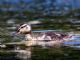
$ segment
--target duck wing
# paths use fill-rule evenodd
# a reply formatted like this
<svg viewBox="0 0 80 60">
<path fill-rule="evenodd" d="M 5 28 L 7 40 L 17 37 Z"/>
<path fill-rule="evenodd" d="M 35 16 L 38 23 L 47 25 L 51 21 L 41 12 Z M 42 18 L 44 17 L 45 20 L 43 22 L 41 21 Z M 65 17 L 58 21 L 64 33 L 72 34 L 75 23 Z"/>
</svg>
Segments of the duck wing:
<svg viewBox="0 0 80 60">
<path fill-rule="evenodd" d="M 51 39 L 59 39 L 60 40 L 67 36 L 67 34 L 60 32 L 47 32 L 45 33 L 46 35 L 51 37 Z"/>
</svg>

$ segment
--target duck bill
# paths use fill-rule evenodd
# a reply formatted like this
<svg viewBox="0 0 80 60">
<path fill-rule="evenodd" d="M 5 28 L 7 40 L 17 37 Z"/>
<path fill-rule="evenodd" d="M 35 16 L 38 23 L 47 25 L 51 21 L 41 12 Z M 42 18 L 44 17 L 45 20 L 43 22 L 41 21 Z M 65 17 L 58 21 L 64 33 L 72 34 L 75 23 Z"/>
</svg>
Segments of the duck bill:
<svg viewBox="0 0 80 60">
<path fill-rule="evenodd" d="M 20 32 L 17 32 L 17 34 L 20 34 Z"/>
</svg>

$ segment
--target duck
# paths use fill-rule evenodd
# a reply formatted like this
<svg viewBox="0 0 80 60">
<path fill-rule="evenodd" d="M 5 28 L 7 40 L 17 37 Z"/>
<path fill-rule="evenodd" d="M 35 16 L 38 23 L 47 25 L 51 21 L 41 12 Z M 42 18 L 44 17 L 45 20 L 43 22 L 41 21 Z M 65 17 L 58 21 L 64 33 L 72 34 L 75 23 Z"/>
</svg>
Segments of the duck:
<svg viewBox="0 0 80 60">
<path fill-rule="evenodd" d="M 25 45 L 28 46 L 38 45 L 47 46 L 51 46 L 59 44 L 59 45 L 65 41 L 66 40 L 62 40 L 69 35 L 66 35 L 68 34 L 54 32 L 53 31 L 45 32 L 36 32 L 38 33 L 32 32 L 32 29 L 30 24 L 22 24 L 18 27 L 17 32 L 19 34 L 24 34 L 25 36 Z"/>
</svg>

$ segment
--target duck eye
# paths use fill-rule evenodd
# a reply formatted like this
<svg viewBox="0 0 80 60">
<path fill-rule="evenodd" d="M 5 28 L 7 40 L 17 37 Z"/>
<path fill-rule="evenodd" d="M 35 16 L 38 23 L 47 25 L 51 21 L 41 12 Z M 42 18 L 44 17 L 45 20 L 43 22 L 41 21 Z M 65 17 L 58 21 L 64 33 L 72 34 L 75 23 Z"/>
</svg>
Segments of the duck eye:
<svg viewBox="0 0 80 60">
<path fill-rule="evenodd" d="M 21 27 L 21 28 L 25 28 L 23 27 L 25 26 Z"/>
<path fill-rule="evenodd" d="M 27 26 L 25 26 L 20 27 L 23 28 Z"/>
</svg>

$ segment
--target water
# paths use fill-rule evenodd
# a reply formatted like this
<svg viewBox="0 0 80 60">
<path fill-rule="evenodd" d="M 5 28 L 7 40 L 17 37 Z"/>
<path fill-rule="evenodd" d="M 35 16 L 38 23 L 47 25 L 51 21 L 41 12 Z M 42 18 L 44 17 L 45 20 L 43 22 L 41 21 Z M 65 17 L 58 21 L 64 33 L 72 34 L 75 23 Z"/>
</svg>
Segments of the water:
<svg viewBox="0 0 80 60">
<path fill-rule="evenodd" d="M 69 42 L 64 42 L 64 44 L 71 44 L 75 45 L 78 44 L 76 45 L 80 44 L 80 41 L 71 41 Z"/>
<path fill-rule="evenodd" d="M 23 55 L 18 55 L 20 56 L 18 57 L 17 58 L 18 54 L 17 56 L 18 52 L 16 55 L 16 53 L 13 55 L 14 54 L 5 56 L 3 55 L 4 56 L 0 56 L 0 59 L 3 60 L 21 60 L 21 58 L 19 58 L 19 57 Z M 64 32 L 61 30 L 34 30 L 32 31 L 37 33 L 38 32 Z M 74 42 L 76 41 L 72 41 L 68 42 L 64 42 L 64 44 L 80 44 L 80 42 L 78 41 Z M 80 48 L 80 46 L 69 46 L 72 48 Z M 42 52 L 38 50 L 39 54 L 41 52 L 42 54 Z M 7 54 L 11 53 L 10 51 L 9 53 L 5 53 Z M 45 52 L 47 52 L 46 49 Z M 32 54 L 34 55 L 36 54 Z M 35 50 L 36 50 L 36 49 L 35 48 Z M 48 52 L 48 54 L 49 54 L 49 53 Z M 65 56 L 65 53 L 64 54 Z M 25 53 L 25 55 L 26 55 L 26 54 Z M 34 57 L 35 57 L 36 56 L 34 56 Z"/>
<path fill-rule="evenodd" d="M 16 57 L 16 53 L 14 51 L 14 54 L 10 52 L 6 53 L 5 51 L 5 54 L 0 52 L 0 60 L 20 60 L 20 59 Z M 9 54 L 10 54 L 10 55 L 9 56 Z"/>
<path fill-rule="evenodd" d="M 7 57 L 0 56 L 0 60 L 21 60 L 13 56 L 9 57 L 11 56 L 5 56 Z"/>
<path fill-rule="evenodd" d="M 1 60 L 23 60 L 20 58 L 18 58 L 16 53 L 15 53 L 11 55 L 7 55 L 5 56 L 4 54 L 1 56 L 0 57 Z M 40 52 L 44 50 L 40 50 L 38 49 L 36 54 L 36 48 L 33 54 L 32 52 L 32 59 L 34 60 L 38 58 L 39 59 L 43 58 L 43 56 L 40 57 L 39 54 L 43 54 L 44 53 Z M 53 32 L 51 31 L 56 32 L 64 32 L 61 30 L 48 30 L 44 29 L 46 30 L 34 30 L 32 31 L 37 33 L 38 32 L 48 32 L 50 31 Z M 73 41 L 69 41 L 71 42 L 64 42 L 64 44 L 80 44 L 80 42 L 76 41 L 77 42 Z M 47 56 L 48 56 L 48 54 L 50 55 L 51 53 L 46 50 L 43 52 L 45 52 L 44 55 Z M 70 46 L 72 50 L 74 48 L 75 48 L 78 49 L 76 48 L 80 49 L 80 46 Z M 65 54 L 69 55 L 69 53 L 63 53 L 62 59 L 64 56 L 65 55 L 67 55 Z M 53 57 L 57 54 L 58 54 L 57 52 L 54 56 L 53 54 L 54 54 L 53 52 L 51 56 Z M 68 49 L 64 47 L 60 49 L 64 49 L 68 50 L 70 49 Z M 72 54 L 76 56 L 74 52 L 76 51 L 73 52 L 71 49 L 71 52 L 72 53 L 74 53 Z M 70 56 L 66 56 L 64 59 L 67 60 L 65 58 L 68 58 Z M 58 57 L 62 55 L 61 53 L 59 56 L 56 56 Z M 10 51 L 9 53 L 5 53 L 7 54 L 11 53 Z M 22 56 L 21 54 L 19 57 Z M 49 59 L 51 58 L 46 57 Z M 62 50 L 64 51 L 66 50 Z M 45 54 L 46 52 L 47 54 Z M 45 57 L 44 59 L 46 59 Z M 51 49 L 52 49 L 52 48 L 51 47 Z M 54 49 L 54 48 L 53 47 L 53 49 Z M 76 54 L 77 54 L 77 53 L 76 52 Z M 80 56 L 80 55 L 79 54 L 79 56 Z M 39 57 L 36 57 L 37 56 Z M 56 58 L 57 57 L 55 57 L 55 58 Z M 71 58 L 72 57 L 70 57 L 70 58 Z M 74 57 L 73 56 L 73 58 L 74 58 Z M 48 52 L 48 53 L 47 53 L 47 52 Z"/>
<path fill-rule="evenodd" d="M 40 24 L 33 24 L 33 22 L 32 22 L 32 25 L 31 25 L 32 26 L 33 32 L 48 32 L 48 31 L 51 31 L 52 32 L 53 31 L 53 32 L 64 32 L 66 29 L 68 32 L 70 29 L 71 31 L 75 30 L 75 28 L 78 28 L 76 27 L 74 28 L 74 26 L 67 23 L 65 23 L 66 20 L 63 23 L 62 20 L 59 20 L 59 19 L 54 19 L 54 18 L 50 19 L 49 18 L 47 19 L 47 18 L 42 18 L 42 20 L 37 19 L 35 20 L 35 19 L 32 19 L 32 20 L 29 19 L 29 20 L 28 19 L 24 19 L 21 15 L 21 18 L 20 18 L 19 14 L 16 14 L 15 12 L 14 16 L 18 16 L 14 18 L 14 17 L 10 15 L 10 16 L 8 16 L 8 18 L 4 18 L 4 16 L 2 15 L 2 18 L 0 22 L 0 29 L 1 31 L 0 32 L 1 36 L 0 36 L 0 41 L 2 41 L 2 44 L 3 42 L 8 42 L 8 41 L 11 41 L 12 42 L 15 39 L 15 41 L 20 41 L 24 39 L 24 37 L 21 38 L 21 36 L 20 37 L 17 37 L 16 35 L 15 38 L 14 38 L 15 37 L 7 33 L 11 33 L 16 31 L 16 26 L 19 25 L 20 23 L 23 23 L 26 22 L 26 23 L 30 23 L 30 21 L 34 20 L 33 21 L 39 20 L 40 21 Z M 53 53 L 51 53 L 52 52 L 44 49 L 43 50 L 38 49 L 38 47 L 36 49 L 35 48 L 33 54 L 32 54 L 33 56 L 32 57 L 33 57 L 33 60 L 35 60 L 34 58 L 36 58 L 36 60 L 40 60 L 40 59 L 42 60 L 41 58 L 43 57 L 43 60 L 47 60 L 46 58 L 48 58 L 48 60 L 51 60 L 51 59 L 48 58 L 48 55 L 50 57 L 52 56 L 53 58 L 56 58 L 56 59 L 54 59 L 54 60 L 58 59 L 58 60 L 66 60 L 67 59 L 67 60 L 74 60 L 75 59 L 75 60 L 77 59 L 77 60 L 80 60 L 80 59 L 78 59 L 80 57 L 80 54 L 79 54 L 80 52 L 77 50 L 76 51 L 72 50 L 73 48 L 77 48 L 80 49 L 80 46 L 70 46 L 70 48 L 71 50 L 68 49 L 64 47 L 60 49 L 63 49 L 63 51 L 59 51 L 61 54 L 59 56 L 58 53 L 55 53 L 53 50 L 54 48 L 51 48 L 52 51 Z M 14 54 L 10 52 L 7 53 L 5 54 L 4 53 L 1 54 L 0 52 L 0 60 L 22 60 L 21 59 L 17 57 L 17 54 L 14 52 Z M 72 45 L 80 44 L 80 42 L 79 41 L 76 41 L 76 42 L 75 41 L 70 41 L 70 42 L 64 42 L 64 44 L 72 44 Z M 59 57 L 59 58 L 62 57 L 61 59 L 59 59 L 57 57 Z M 61 22 L 58 22 L 58 20 L 61 21 Z M 59 49 L 55 49 L 55 50 L 59 50 Z M 63 56 L 66 55 L 67 57 Z M 7 15 L 5 17 L 7 17 Z M 68 53 L 67 51 L 69 51 Z M 74 53 L 75 51 L 76 53 Z M 79 52 L 78 54 L 77 52 Z M 79 56 L 78 58 L 77 56 Z M 46 57 L 45 59 L 44 57 Z M 69 18 L 70 21 L 70 18 Z M 68 27 L 68 26 L 70 26 Z M 68 50 L 66 51 L 66 50 Z M 36 52 L 38 52 L 36 53 Z M 62 54 L 64 54 L 62 55 Z M 47 57 L 46 56 L 47 55 Z M 78 55 L 76 56 L 76 55 Z M 12 18 L 11 17 L 12 17 Z M 26 18 L 27 18 L 27 17 Z M 21 18 L 22 18 L 22 19 Z M 74 19 L 74 18 L 73 18 Z M 14 21 L 13 21 L 14 20 Z M 68 21 L 69 22 L 69 21 Z M 62 22 L 62 23 L 61 22 Z M 72 26 L 73 26 L 73 27 Z M 69 28 L 70 27 L 70 28 Z M 71 27 L 72 27 L 72 28 Z M 72 30 L 71 29 L 72 29 Z M 14 39 L 13 38 L 14 38 Z M 18 38 L 19 38 L 19 39 Z M 42 48 L 41 48 L 42 49 Z M 44 51 L 43 51 L 44 50 Z M 5 51 L 4 51 L 5 52 Z M 77 51 L 77 52 L 76 52 Z M 10 54 L 11 53 L 11 54 Z M 10 55 L 9 55 L 10 54 Z M 38 54 L 38 55 L 37 55 Z M 39 55 L 40 54 L 40 55 Z M 41 54 L 42 54 L 42 55 Z M 43 55 L 44 54 L 44 55 Z M 50 55 L 51 54 L 51 55 Z M 41 55 L 41 56 L 40 56 Z M 58 55 L 58 56 L 57 56 Z M 69 56 L 68 56 L 69 55 Z M 56 56 L 57 56 L 57 57 Z M 77 57 L 77 58 L 76 58 Z M 73 58 L 73 59 L 72 59 Z M 53 59 L 52 60 L 53 60 Z"/>
<path fill-rule="evenodd" d="M 0 60 L 26 60 L 30 58 L 31 56 L 31 51 L 27 50 L 15 50 L 17 51 L 13 50 L 12 51 L 10 50 L 5 50 L 7 51 L 3 51 L 1 52 L 0 50 Z"/>
<path fill-rule="evenodd" d="M 14 52 L 14 54 L 8 55 L 7 54 L 10 54 L 12 52 L 6 53 L 6 56 L 4 54 L 2 56 L 0 55 L 0 60 L 22 60 L 21 56 L 24 56 L 24 58 L 26 57 L 26 54 L 22 53 L 20 54 L 20 53 L 19 54 Z M 37 33 L 37 32 L 63 32 L 62 30 L 33 30 L 33 32 L 36 32 Z M 74 41 L 64 42 L 64 44 L 73 44 L 73 45 L 80 44 L 80 41 L 75 41 L 73 40 Z M 36 52 L 36 48 L 33 54 L 32 54 L 32 58 L 34 60 L 34 58 L 36 59 L 36 58 L 39 58 L 37 57 L 35 58 L 35 56 L 37 56 L 35 52 Z M 80 46 L 70 46 L 71 48 L 76 48 L 77 49 L 77 48 L 80 49 Z M 64 53 L 64 57 L 67 54 L 67 55 L 70 55 L 68 53 Z M 60 49 L 63 49 L 64 48 L 64 49 L 67 49 L 68 50 L 67 48 L 64 47 Z M 37 53 L 39 52 L 40 55 L 40 52 L 43 53 L 41 52 L 42 50 L 41 51 L 38 50 Z M 45 50 L 45 53 L 48 52 Z M 45 56 L 47 56 L 46 54 Z M 66 56 L 67 58 L 68 56 Z M 51 54 L 50 52 L 48 54 L 50 53 Z M 35 47 L 34 47 L 35 48 Z M 51 48 L 52 49 L 52 48 Z M 65 51 L 65 50 L 64 51 Z M 35 54 L 34 54 L 35 53 Z M 51 55 L 52 56 L 52 55 Z M 61 55 L 60 55 L 61 56 Z M 34 57 L 33 56 L 34 56 Z M 42 57 L 41 57 L 42 58 Z M 63 57 L 62 57 L 63 58 Z M 45 58 L 46 59 L 46 58 Z M 25 59 L 24 60 L 25 60 Z"/>
</svg>

